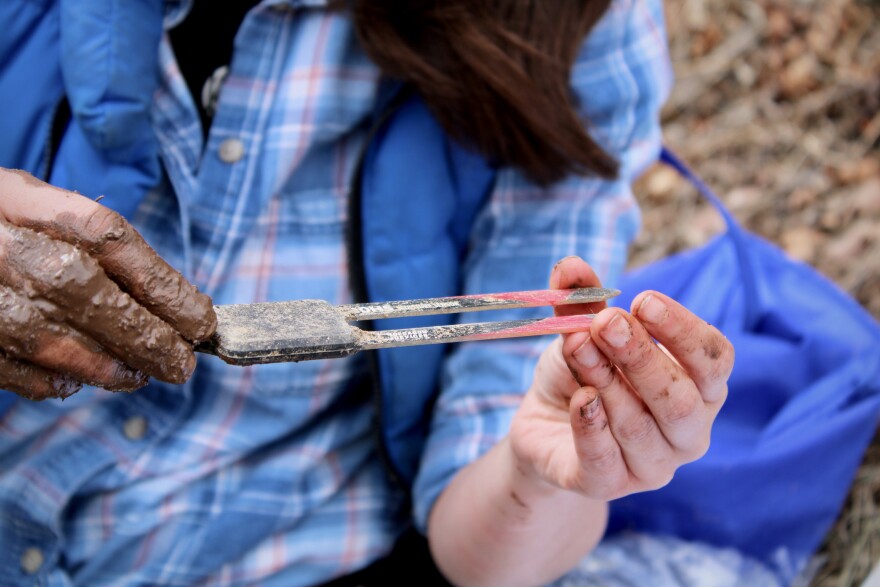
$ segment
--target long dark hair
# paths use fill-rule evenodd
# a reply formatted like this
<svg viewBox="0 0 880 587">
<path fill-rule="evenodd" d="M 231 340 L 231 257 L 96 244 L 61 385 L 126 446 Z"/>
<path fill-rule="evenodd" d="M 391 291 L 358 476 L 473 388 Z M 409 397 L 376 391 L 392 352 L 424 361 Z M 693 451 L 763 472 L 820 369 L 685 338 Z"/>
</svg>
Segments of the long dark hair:
<svg viewBox="0 0 880 587">
<path fill-rule="evenodd" d="M 448 133 L 498 163 L 518 167 L 537 183 L 547 185 L 570 173 L 611 178 L 617 174 L 617 163 L 587 133 L 584 120 L 577 114 L 570 86 L 571 69 L 584 38 L 606 10 L 611 0 L 353 0 L 336 2 L 350 8 L 361 44 L 386 75 L 412 83 Z"/>
</svg>

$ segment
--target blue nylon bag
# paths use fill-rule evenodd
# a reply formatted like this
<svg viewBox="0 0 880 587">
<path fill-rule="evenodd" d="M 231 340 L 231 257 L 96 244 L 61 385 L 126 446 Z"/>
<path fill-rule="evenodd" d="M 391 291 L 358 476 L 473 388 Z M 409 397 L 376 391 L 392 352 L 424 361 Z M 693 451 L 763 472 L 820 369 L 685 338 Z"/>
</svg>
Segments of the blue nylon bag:
<svg viewBox="0 0 880 587">
<path fill-rule="evenodd" d="M 880 327 L 860 305 L 815 270 L 786 256 L 780 249 L 743 229 L 718 199 L 675 155 L 665 149 L 660 158 L 690 180 L 724 217 L 728 231 L 701 248 L 674 255 L 625 275 L 619 286 L 624 293 L 615 303 L 628 309 L 634 296 L 645 289 L 655 289 L 672 297 L 721 330 L 734 345 L 736 357 L 727 400 L 714 425 L 710 450 L 701 460 L 682 467 L 668 486 L 656 491 L 629 496 L 612 503 L 609 533 L 629 529 L 670 535 L 738 550 L 770 565 L 786 583 L 801 572 L 838 516 L 864 453 L 875 432 L 880 411 Z"/>
</svg>

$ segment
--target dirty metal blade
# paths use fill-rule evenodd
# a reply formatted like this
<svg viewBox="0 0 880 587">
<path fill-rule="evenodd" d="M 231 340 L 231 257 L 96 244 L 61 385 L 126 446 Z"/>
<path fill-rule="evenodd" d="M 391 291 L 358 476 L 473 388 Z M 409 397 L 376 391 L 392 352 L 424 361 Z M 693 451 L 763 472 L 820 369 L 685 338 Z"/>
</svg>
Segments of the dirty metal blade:
<svg viewBox="0 0 880 587">
<path fill-rule="evenodd" d="M 214 354 L 231 364 L 245 365 L 347 357 L 365 349 L 497 339 L 573 332 L 589 328 L 593 315 L 580 315 L 535 319 L 475 323 L 391 330 L 371 331 L 360 329 L 348 323 L 356 321 L 510 308 L 523 308 L 601 302 L 620 293 L 616 290 L 597 288 L 584 288 L 568 290 L 545 290 L 462 296 L 334 306 L 323 300 L 307 300 L 214 306 L 219 323 L 212 339 L 197 346 L 195 351 Z"/>
<path fill-rule="evenodd" d="M 554 334 L 560 334 L 586 330 L 590 328 L 594 314 L 545 318 L 449 325 L 380 331 L 362 331 L 358 333 L 360 349 L 373 349 L 443 343 L 477 341 Z"/>
<path fill-rule="evenodd" d="M 604 301 L 620 294 L 619 290 L 603 288 L 581 288 L 560 290 L 540 290 L 419 299 L 334 306 L 349 321 L 355 321 L 414 316 L 457 313 L 510 308 L 522 308 L 590 303 Z"/>
</svg>

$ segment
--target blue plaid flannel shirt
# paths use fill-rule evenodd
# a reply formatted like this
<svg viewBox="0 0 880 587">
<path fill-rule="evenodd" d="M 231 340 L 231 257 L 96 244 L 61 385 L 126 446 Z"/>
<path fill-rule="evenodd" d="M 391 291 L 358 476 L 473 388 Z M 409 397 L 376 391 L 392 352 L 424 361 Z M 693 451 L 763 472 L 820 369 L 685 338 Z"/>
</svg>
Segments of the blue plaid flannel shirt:
<svg viewBox="0 0 880 587">
<path fill-rule="evenodd" d="M 375 446 L 371 400 L 351 383 L 366 375 L 363 358 L 235 368 L 203 355 L 193 379 L 185 386 L 152 385 L 129 396 L 88 389 L 62 402 L 18 402 L 0 420 L 0 585 L 310 585 L 359 569 L 388 552 L 396 536 L 412 517 L 422 529 L 431 505 L 451 476 L 503 437 L 547 338 L 459 346 L 450 356 L 412 503 L 386 477 Z M 235 53 L 207 141 L 204 145 L 198 116 L 166 40 L 160 48 L 162 71 L 152 115 L 168 180 L 146 198 L 133 222 L 150 243 L 219 304 L 310 298 L 350 303 L 344 230 L 350 183 L 376 97 L 379 73 L 358 46 L 349 19 L 328 11 L 323 0 L 267 0 L 249 13 L 237 35 Z M 607 284 L 615 281 L 640 220 L 629 182 L 656 158 L 660 144 L 659 109 L 672 83 L 660 0 L 616 0 L 583 47 L 571 80 L 594 134 L 623 163 L 620 181 L 572 178 L 542 190 L 513 170 L 502 170 L 490 199 L 475 223 L 471 251 L 463 269 L 467 293 L 502 291 L 527 284 L 541 289 L 555 260 L 574 253 L 588 260 Z M 503 393 L 479 393 L 485 384 L 467 368 L 490 348 L 515 367 Z M 511 270 L 525 257 L 546 271 L 513 281 Z"/>
</svg>

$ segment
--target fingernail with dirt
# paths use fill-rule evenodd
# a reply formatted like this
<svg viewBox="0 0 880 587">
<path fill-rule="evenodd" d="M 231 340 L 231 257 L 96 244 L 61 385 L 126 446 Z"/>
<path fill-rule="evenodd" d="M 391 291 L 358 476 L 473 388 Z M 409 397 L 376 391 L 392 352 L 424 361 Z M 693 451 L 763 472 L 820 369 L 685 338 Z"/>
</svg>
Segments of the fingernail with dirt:
<svg viewBox="0 0 880 587">
<path fill-rule="evenodd" d="M 56 396 L 63 400 L 77 393 L 82 388 L 82 384 L 65 377 L 60 376 L 53 379 L 52 386 L 56 393 Z"/>
<path fill-rule="evenodd" d="M 588 421 L 594 420 L 598 414 L 600 405 L 600 398 L 598 393 L 594 398 L 584 405 L 581 409 L 581 416 Z"/>
<path fill-rule="evenodd" d="M 149 377 L 143 373 L 129 368 L 120 362 L 110 382 L 104 385 L 96 384 L 107 391 L 122 392 L 129 392 L 134 391 L 143 387 L 149 382 Z"/>
<path fill-rule="evenodd" d="M 598 365 L 600 361 L 600 357 L 598 349 L 590 338 L 589 334 L 585 341 L 572 354 L 575 360 L 581 365 L 586 368 L 593 368 Z"/>
<path fill-rule="evenodd" d="M 611 346 L 617 348 L 622 348 L 628 343 L 632 336 L 632 331 L 628 322 L 618 313 L 601 329 L 600 334 L 605 341 Z"/>
<path fill-rule="evenodd" d="M 668 316 L 668 311 L 665 304 L 652 294 L 645 297 L 640 304 L 637 311 L 638 317 L 644 321 L 657 325 L 662 324 Z"/>
</svg>

